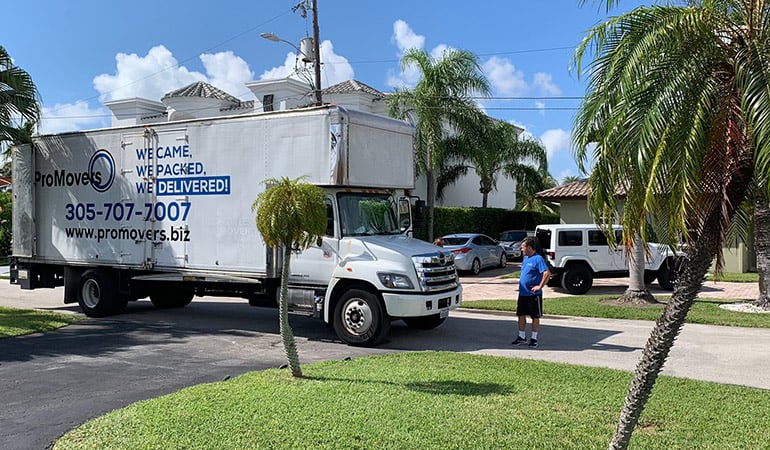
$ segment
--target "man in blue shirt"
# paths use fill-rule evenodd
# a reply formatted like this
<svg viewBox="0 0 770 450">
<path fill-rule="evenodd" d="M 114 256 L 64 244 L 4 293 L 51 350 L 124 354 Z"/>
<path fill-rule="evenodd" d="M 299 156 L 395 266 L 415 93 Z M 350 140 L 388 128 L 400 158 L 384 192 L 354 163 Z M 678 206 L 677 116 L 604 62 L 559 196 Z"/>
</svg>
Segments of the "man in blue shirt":
<svg viewBox="0 0 770 450">
<path fill-rule="evenodd" d="M 521 244 L 523 258 L 519 283 L 519 294 L 517 303 L 518 335 L 512 344 L 518 345 L 527 343 L 526 336 L 526 316 L 529 315 L 532 319 L 532 328 L 531 335 L 528 345 L 530 347 L 537 347 L 539 324 L 543 312 L 542 303 L 542 290 L 550 276 L 549 268 L 542 256 L 536 253 L 536 239 L 528 236 Z"/>
</svg>

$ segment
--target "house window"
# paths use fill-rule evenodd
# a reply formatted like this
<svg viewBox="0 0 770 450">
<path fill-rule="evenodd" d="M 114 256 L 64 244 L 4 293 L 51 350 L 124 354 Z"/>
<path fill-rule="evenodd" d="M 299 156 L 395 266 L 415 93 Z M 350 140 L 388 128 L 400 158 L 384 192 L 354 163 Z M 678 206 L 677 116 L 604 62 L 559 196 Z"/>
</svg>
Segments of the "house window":
<svg viewBox="0 0 770 450">
<path fill-rule="evenodd" d="M 263 107 L 263 111 L 267 112 L 270 111 L 274 111 L 274 95 L 272 94 L 267 94 L 263 96 L 262 101 Z"/>
</svg>

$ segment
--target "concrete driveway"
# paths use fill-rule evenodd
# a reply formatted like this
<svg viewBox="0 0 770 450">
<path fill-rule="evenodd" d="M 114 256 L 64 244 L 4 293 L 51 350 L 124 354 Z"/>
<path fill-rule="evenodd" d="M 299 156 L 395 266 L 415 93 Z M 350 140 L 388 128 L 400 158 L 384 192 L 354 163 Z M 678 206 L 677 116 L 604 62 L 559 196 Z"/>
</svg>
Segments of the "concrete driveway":
<svg viewBox="0 0 770 450">
<path fill-rule="evenodd" d="M 275 367 L 285 362 L 277 327 L 277 310 L 249 307 L 243 299 L 197 299 L 185 309 L 157 311 L 148 300 L 131 303 L 126 314 L 106 319 L 92 319 L 49 333 L 0 340 L 0 397 L 3 403 L 0 414 L 0 449 L 42 449 L 62 434 L 85 421 L 137 401 L 169 393 L 194 384 L 217 381 L 249 371 Z M 441 350 L 488 354 L 633 370 L 652 327 L 653 322 L 579 318 L 546 317 L 543 322 L 539 349 L 509 346 L 515 327 L 514 315 L 478 313 L 467 311 L 456 311 L 446 323 L 433 331 L 414 331 L 395 321 L 389 339 L 376 349 L 351 348 L 338 341 L 332 330 L 314 318 L 291 317 L 302 363 L 403 351 Z M 763 355 L 770 343 L 770 330 L 686 325 L 662 373 L 669 375 L 770 389 L 770 373 Z M 0 305 L 76 313 L 77 306 L 62 304 L 62 289 L 26 291 L 0 282 Z"/>
</svg>

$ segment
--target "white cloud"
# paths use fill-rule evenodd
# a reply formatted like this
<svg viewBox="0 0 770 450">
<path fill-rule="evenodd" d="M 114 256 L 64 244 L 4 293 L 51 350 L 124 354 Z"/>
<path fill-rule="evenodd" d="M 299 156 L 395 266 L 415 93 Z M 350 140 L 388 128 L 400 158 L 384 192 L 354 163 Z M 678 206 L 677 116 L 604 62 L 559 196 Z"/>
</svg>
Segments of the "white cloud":
<svg viewBox="0 0 770 450">
<path fill-rule="evenodd" d="M 117 66 L 116 75 L 102 74 L 94 77 L 94 87 L 99 92 L 101 101 L 139 97 L 155 100 L 159 100 L 166 93 L 197 81 L 206 81 L 206 77 L 202 74 L 197 72 L 190 72 L 186 67 L 180 67 L 170 51 L 163 46 L 159 45 L 150 49 L 146 56 L 139 56 L 135 54 L 117 53 L 116 58 Z"/>
<path fill-rule="evenodd" d="M 391 42 L 395 43 L 398 48 L 398 53 L 399 59 L 408 49 L 414 49 L 423 50 L 425 43 L 425 37 L 414 32 L 407 22 L 399 19 L 393 23 L 393 34 L 391 38 Z M 420 81 L 421 77 L 421 73 L 419 69 L 412 64 L 404 69 L 392 69 L 388 71 L 386 84 L 391 87 L 412 87 Z M 455 49 L 447 44 L 439 44 L 427 53 L 433 58 L 441 58 L 445 52 Z"/>
<path fill-rule="evenodd" d="M 524 94 L 528 91 L 529 87 L 526 82 L 522 71 L 516 69 L 514 65 L 507 59 L 494 56 L 482 64 L 483 69 L 489 81 L 493 93 L 506 96 L 515 96 Z"/>
<path fill-rule="evenodd" d="M 399 55 L 402 55 L 406 50 L 413 49 L 424 49 L 425 37 L 421 35 L 416 34 L 406 22 L 400 19 L 393 23 L 393 34 L 391 41 L 395 43 L 399 50 Z"/>
<path fill-rule="evenodd" d="M 109 111 L 104 108 L 91 109 L 86 101 L 81 100 L 71 104 L 56 104 L 52 107 L 42 107 L 42 119 L 38 131 L 41 134 L 50 134 L 68 131 L 72 131 L 105 127 L 109 126 L 111 122 L 111 115 Z"/>
<path fill-rule="evenodd" d="M 235 55 L 230 51 L 213 54 L 201 54 L 200 59 L 208 75 L 208 82 L 238 98 L 253 97 L 253 95 L 249 89 L 245 87 L 245 82 L 252 80 L 254 76 L 247 63 L 241 58 Z"/>
<path fill-rule="evenodd" d="M 331 41 L 326 40 L 321 42 L 320 47 L 321 59 L 322 63 L 321 68 L 321 83 L 322 87 L 326 87 L 355 78 L 355 73 L 353 67 L 346 58 L 335 53 L 333 45 Z M 299 60 L 297 53 L 289 52 L 286 56 L 283 65 L 264 71 L 260 76 L 260 80 L 278 79 L 289 77 L 310 83 L 314 78 L 314 69 L 312 64 L 306 64 Z M 296 72 L 298 68 L 301 75 Z"/>
<path fill-rule="evenodd" d="M 547 155 L 549 161 L 562 152 L 569 152 L 571 139 L 570 133 L 562 129 L 550 129 L 541 134 L 540 139 L 546 147 Z"/>
<path fill-rule="evenodd" d="M 544 95 L 557 96 L 562 93 L 561 89 L 553 83 L 553 78 L 551 74 L 540 72 L 534 74 L 533 79 L 533 85 L 541 91 Z"/>
<path fill-rule="evenodd" d="M 159 100 L 167 93 L 198 81 L 205 81 L 230 94 L 240 98 L 251 97 L 251 92 L 243 85 L 254 77 L 246 61 L 229 51 L 212 54 L 201 54 L 200 59 L 207 74 L 189 70 L 180 65 L 171 52 L 162 44 L 150 49 L 146 56 L 121 53 L 116 54 L 116 74 L 102 74 L 95 77 L 93 81 L 95 89 L 99 92 L 101 101 L 105 101 L 138 97 L 154 100 Z"/>
</svg>

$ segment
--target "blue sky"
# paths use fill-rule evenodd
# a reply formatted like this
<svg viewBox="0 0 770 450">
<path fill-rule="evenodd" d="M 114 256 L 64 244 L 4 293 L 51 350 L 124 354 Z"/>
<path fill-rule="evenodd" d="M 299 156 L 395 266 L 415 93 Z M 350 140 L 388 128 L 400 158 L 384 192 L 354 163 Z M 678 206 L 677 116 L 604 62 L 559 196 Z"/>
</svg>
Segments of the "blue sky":
<svg viewBox="0 0 770 450">
<path fill-rule="evenodd" d="M 132 0 L 127 2 L 29 0 L 4 4 L 0 41 L 18 66 L 30 73 L 40 92 L 44 107 L 43 133 L 110 126 L 109 112 L 103 101 L 136 97 L 158 100 L 166 93 L 196 81 L 206 81 L 237 97 L 251 99 L 245 81 L 286 77 L 294 69 L 296 52 L 290 45 L 260 38 L 260 33 L 271 32 L 298 45 L 301 38 L 312 34 L 310 15 L 305 19 L 291 9 L 299 0 L 241 0 L 210 2 Z M 565 176 L 579 175 L 569 144 L 572 121 L 586 84 L 571 68 L 574 49 L 590 27 L 608 17 L 603 8 L 590 0 L 580 7 L 578 0 L 518 1 L 354 0 L 318 0 L 323 86 L 354 78 L 386 93 L 396 86 L 412 86 L 417 80 L 412 72 L 401 72 L 399 59 L 406 48 L 417 47 L 437 55 L 445 48 L 466 49 L 476 54 L 492 86 L 492 98 L 480 102 L 490 116 L 517 124 L 544 143 L 549 153 L 549 170 L 560 182 Z M 628 2 L 610 14 L 617 14 L 639 2 Z"/>
</svg>

